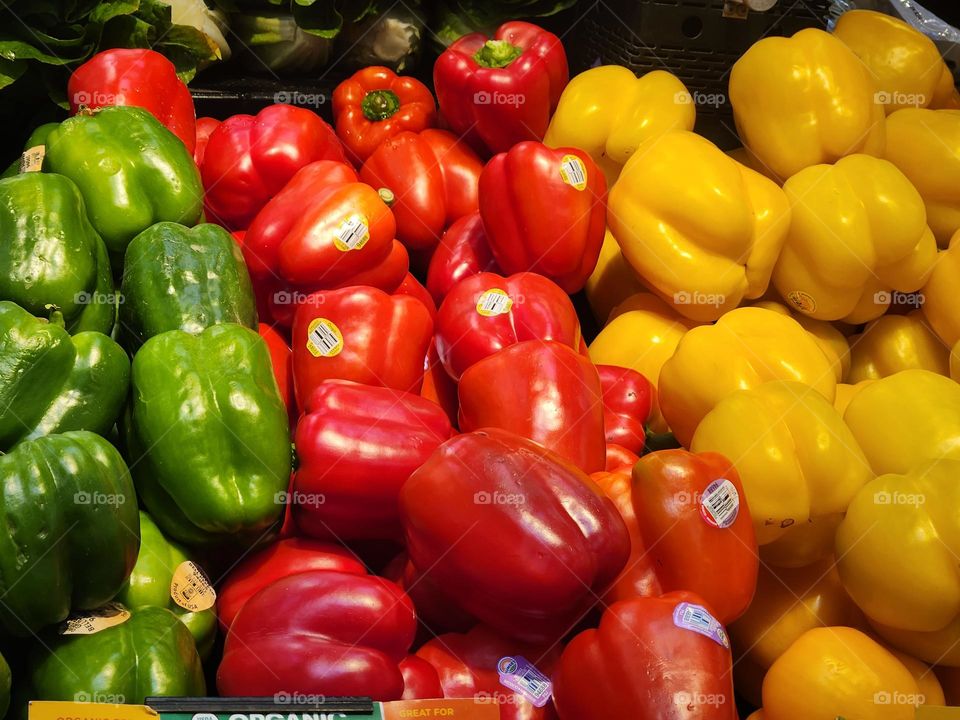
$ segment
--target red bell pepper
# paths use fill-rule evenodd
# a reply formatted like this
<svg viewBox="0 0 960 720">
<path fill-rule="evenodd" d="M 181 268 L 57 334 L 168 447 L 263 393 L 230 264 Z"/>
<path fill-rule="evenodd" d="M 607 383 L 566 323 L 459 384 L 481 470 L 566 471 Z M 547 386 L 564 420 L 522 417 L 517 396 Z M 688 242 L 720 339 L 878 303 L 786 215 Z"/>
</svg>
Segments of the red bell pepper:
<svg viewBox="0 0 960 720">
<path fill-rule="evenodd" d="M 759 560 L 753 526 L 743 489 L 738 474 L 730 461 L 718 453 L 692 453 L 682 449 L 658 451 L 644 456 L 634 467 L 633 503 L 643 540 L 654 563 L 663 591 L 689 590 L 700 594 L 713 609 L 720 622 L 727 624 L 739 617 L 749 606 L 755 592 Z"/>
<path fill-rule="evenodd" d="M 490 40 L 480 33 L 472 33 L 459 38 L 442 53 L 434 65 L 434 83 L 441 112 L 452 129 L 478 147 L 484 147 L 492 153 L 504 152 L 520 141 L 542 139 L 570 75 L 561 39 L 539 27 L 522 21 L 512 21 L 501 25 Z"/>
<path fill-rule="evenodd" d="M 383 142 L 404 131 L 417 132 L 433 126 L 436 121 L 436 107 L 430 90 L 420 80 L 407 76 L 399 76 L 387 67 L 371 66 L 360 70 L 337 86 L 332 97 L 332 107 L 337 134 L 358 165 L 368 158 Z"/>
<path fill-rule="evenodd" d="M 430 638 L 440 632 L 464 632 L 478 624 L 477 619 L 457 606 L 454 602 L 431 578 L 430 572 L 419 573 L 409 560 L 405 552 L 395 558 L 382 575 L 396 582 L 407 592 L 416 609 L 417 618 Z"/>
<path fill-rule="evenodd" d="M 292 335 L 294 384 L 299 406 L 303 408 L 314 391 L 325 380 L 340 379 L 417 393 L 422 385 L 424 361 L 433 332 L 433 322 L 427 309 L 420 301 L 405 295 L 388 295 L 375 287 L 357 286 L 312 294 L 296 311 Z"/>
<path fill-rule="evenodd" d="M 392 214 L 374 190 L 357 180 L 356 174 L 347 164 L 320 160 L 302 168 L 284 188 L 261 210 L 244 237 L 243 251 L 257 297 L 259 314 L 285 327 L 291 326 L 297 306 L 316 290 L 357 285 L 372 285 L 392 293 L 408 273 L 408 259 L 404 247 L 394 240 L 395 226 Z"/>
<path fill-rule="evenodd" d="M 504 638 L 489 628 L 481 625 L 464 634 L 446 633 L 433 638 L 417 650 L 416 656 L 428 662 L 437 675 L 442 689 L 442 698 L 467 698 L 499 704 L 501 720 L 544 720 L 550 716 L 548 706 L 538 708 L 526 698 L 501 684 L 497 668 L 500 658 L 520 656 L 532 663 L 540 672 L 550 676 L 560 657 L 560 646 L 533 645 Z"/>
<path fill-rule="evenodd" d="M 246 602 L 259 591 L 279 579 L 303 572 L 318 570 L 325 570 L 365 576 L 366 570 L 363 565 L 352 553 L 341 546 L 310 539 L 293 537 L 280 540 L 244 558 L 229 572 L 219 589 L 217 599 L 217 612 L 221 627 L 226 632 Z"/>
<path fill-rule="evenodd" d="M 644 376 L 635 370 L 609 365 L 596 365 L 603 390 L 604 422 L 606 442 L 618 445 L 636 454 L 642 453 L 645 441 L 645 425 L 650 415 L 652 403 L 652 385 Z"/>
<path fill-rule="evenodd" d="M 457 219 L 443 235 L 430 260 L 426 280 L 426 287 L 439 305 L 455 284 L 464 278 L 484 272 L 500 273 L 487 242 L 481 218 L 477 212 Z"/>
<path fill-rule="evenodd" d="M 291 350 L 284 337 L 274 328 L 264 323 L 260 323 L 258 327 L 259 334 L 265 341 L 269 350 L 275 377 L 280 391 L 280 395 L 284 402 L 287 409 L 291 427 L 296 424 L 298 413 L 295 398 L 293 392 L 293 382 L 291 362 Z"/>
<path fill-rule="evenodd" d="M 72 73 L 67 88 L 71 116 L 82 108 L 93 109 L 118 105 L 144 108 L 180 139 L 193 155 L 196 142 L 196 119 L 193 99 L 187 87 L 177 74 L 174 64 L 163 55 L 150 49 L 135 48 L 107 50 L 96 54 Z"/>
<path fill-rule="evenodd" d="M 629 554 L 629 536 L 615 507 L 581 470 L 540 445 L 503 430 L 491 429 L 459 435 L 444 443 L 408 480 L 401 489 L 400 504 L 409 557 L 417 571 L 425 574 L 458 606 L 505 635 L 530 642 L 554 641 L 563 636 L 594 603 L 598 595 L 620 572 Z"/>
<path fill-rule="evenodd" d="M 415 655 L 409 655 L 398 665 L 404 680 L 404 688 L 402 699 L 406 700 L 413 699 L 422 699 L 443 698 L 443 692 L 437 672 L 429 662 Z"/>
<path fill-rule="evenodd" d="M 629 470 L 639 460 L 639 456 L 630 450 L 614 443 L 606 443 L 606 457 L 605 470 L 611 472 L 625 467 Z"/>
<path fill-rule="evenodd" d="M 597 629 L 586 630 L 575 637 L 564 650 L 554 677 L 554 701 L 561 720 L 579 720 L 583 718 L 628 718 L 632 720 L 737 720 L 733 693 L 732 660 L 726 633 L 694 606 L 704 607 L 704 601 L 692 592 L 673 592 L 658 598 L 639 597 L 618 602 L 606 610 Z M 700 621 L 709 628 L 710 636 L 689 628 Z"/>
<path fill-rule="evenodd" d="M 265 108 L 256 115 L 235 115 L 222 122 L 209 136 L 201 171 L 205 193 L 206 206 L 210 214 L 208 221 L 221 223 L 229 229 L 246 229 L 264 205 L 285 186 L 302 167 L 319 160 L 346 161 L 343 149 L 332 128 L 312 111 L 287 105 L 277 104 Z"/>
<path fill-rule="evenodd" d="M 342 540 L 399 538 L 401 534 L 398 500 L 400 488 L 407 479 L 453 431 L 447 416 L 439 406 L 417 395 L 381 387 L 374 387 L 343 380 L 327 380 L 316 387 L 308 399 L 296 432 L 296 447 L 299 464 L 295 474 L 293 516 L 300 531 L 307 536 Z M 312 502 L 295 502 L 298 497 L 316 500 Z"/>
<path fill-rule="evenodd" d="M 570 298 L 554 283 L 535 273 L 520 273 L 506 278 L 492 273 L 481 273 L 463 279 L 454 286 L 440 306 L 437 317 L 437 350 L 448 373 L 456 380 L 473 364 L 510 345 L 529 340 L 554 340 L 579 349 L 581 338 L 579 320 Z"/>
<path fill-rule="evenodd" d="M 606 180 L 588 154 L 578 149 L 564 148 L 552 149 L 538 142 L 523 142 L 491 159 L 484 169 L 479 182 L 480 211 L 490 248 L 500 268 L 507 273 L 530 271 L 539 273 L 553 280 L 568 293 L 579 292 L 596 266 L 605 231 L 606 219 Z"/>
<path fill-rule="evenodd" d="M 203 160 L 209 137 L 212 133 L 221 123 L 221 121 L 210 117 L 202 117 L 196 119 L 196 131 L 195 136 L 194 159 L 197 166 L 202 167 Z"/>
<path fill-rule="evenodd" d="M 459 427 L 464 432 L 490 427 L 502 428 L 539 443 L 589 473 L 605 468 L 604 414 L 600 378 L 591 361 L 571 348 L 558 342 L 533 340 L 512 345 L 472 365 L 461 377 L 459 385 Z"/>
<path fill-rule="evenodd" d="M 396 584 L 378 577 L 318 569 L 284 577 L 263 588 L 246 602 L 234 620 L 225 641 L 223 657 L 217 673 L 217 689 L 222 696 L 260 696 L 289 693 L 371 697 L 382 701 L 400 699 L 405 686 L 399 666 L 414 639 L 416 620 L 412 602 Z"/>
<path fill-rule="evenodd" d="M 421 396 L 439 405 L 445 412 L 453 424 L 458 423 L 458 411 L 459 407 L 457 383 L 451 378 L 444 368 L 436 349 L 435 337 L 430 344 L 424 364 L 424 380 L 420 392 Z"/>
<path fill-rule="evenodd" d="M 435 320 L 437 312 L 437 307 L 432 297 L 425 287 L 412 274 L 408 272 L 393 294 L 406 295 L 421 301 L 430 313 L 431 317 Z"/>
<path fill-rule="evenodd" d="M 397 238 L 411 250 L 425 250 L 436 246 L 444 230 L 455 220 L 478 210 L 478 181 L 484 165 L 474 152 L 454 135 L 444 130 L 427 129 L 419 133 L 403 132 L 386 140 L 366 159 L 360 172 L 361 179 L 375 188 L 388 188 L 394 197 L 391 207 L 397 221 Z"/>
</svg>

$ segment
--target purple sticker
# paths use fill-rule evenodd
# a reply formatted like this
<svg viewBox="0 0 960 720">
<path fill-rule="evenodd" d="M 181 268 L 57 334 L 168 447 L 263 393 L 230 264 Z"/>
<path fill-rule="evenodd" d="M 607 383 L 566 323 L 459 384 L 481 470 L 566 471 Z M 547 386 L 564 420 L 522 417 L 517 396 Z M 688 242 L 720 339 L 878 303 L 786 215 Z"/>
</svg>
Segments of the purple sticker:
<svg viewBox="0 0 960 720">
<path fill-rule="evenodd" d="M 725 630 L 720 622 L 713 617 L 707 609 L 702 606 L 690 603 L 682 602 L 676 606 L 673 615 L 674 624 L 678 627 L 696 632 L 709 638 L 726 648 L 730 647 L 729 639 Z"/>
<path fill-rule="evenodd" d="M 506 656 L 499 660 L 497 666 L 500 683 L 509 689 L 519 694 L 528 700 L 536 707 L 543 707 L 550 699 L 552 692 L 552 684 L 549 678 L 542 673 L 533 665 L 521 656 Z"/>
<path fill-rule="evenodd" d="M 738 491 L 731 481 L 723 477 L 710 483 L 702 494 L 700 502 L 700 513 L 705 522 L 711 526 L 722 529 L 730 527 L 737 519 L 740 501 Z"/>
</svg>

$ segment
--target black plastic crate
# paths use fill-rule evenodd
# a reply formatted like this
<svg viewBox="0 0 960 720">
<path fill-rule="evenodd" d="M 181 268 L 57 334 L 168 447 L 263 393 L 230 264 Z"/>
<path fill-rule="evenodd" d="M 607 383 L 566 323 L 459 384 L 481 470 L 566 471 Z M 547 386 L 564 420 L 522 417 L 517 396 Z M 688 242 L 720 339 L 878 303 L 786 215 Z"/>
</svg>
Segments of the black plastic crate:
<svg viewBox="0 0 960 720">
<path fill-rule="evenodd" d="M 599 64 L 626 65 L 639 75 L 657 69 L 671 71 L 683 81 L 697 102 L 697 130 L 727 150 L 738 145 L 727 93 L 730 70 L 738 58 L 757 40 L 770 35 L 788 36 L 806 27 L 826 27 L 830 0 L 781 0 L 767 12 L 743 11 L 744 6 L 721 0 L 597 0 L 583 5 L 585 14 L 564 39 L 573 74 Z"/>
</svg>

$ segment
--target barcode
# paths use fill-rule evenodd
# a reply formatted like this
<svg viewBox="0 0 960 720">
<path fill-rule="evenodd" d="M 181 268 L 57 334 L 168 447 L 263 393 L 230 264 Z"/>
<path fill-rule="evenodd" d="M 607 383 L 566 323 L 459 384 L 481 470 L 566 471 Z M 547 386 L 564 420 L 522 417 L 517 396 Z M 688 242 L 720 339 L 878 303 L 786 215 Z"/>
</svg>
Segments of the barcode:
<svg viewBox="0 0 960 720">
<path fill-rule="evenodd" d="M 580 185 L 585 183 L 586 179 L 581 162 L 576 158 L 569 158 L 563 161 L 563 166 L 567 175 L 568 182 L 573 185 Z"/>
<path fill-rule="evenodd" d="M 486 312 L 493 314 L 500 314 L 506 310 L 510 300 L 509 296 L 500 292 L 487 291 L 482 297 L 480 303 L 480 310 Z"/>
<path fill-rule="evenodd" d="M 320 324 L 310 334 L 310 339 L 324 355 L 333 351 L 339 345 L 339 339 L 326 325 Z"/>
<path fill-rule="evenodd" d="M 361 217 L 354 215 L 346 219 L 341 225 L 337 232 L 337 236 L 341 243 L 351 250 L 362 244 L 367 236 L 367 228 Z"/>
<path fill-rule="evenodd" d="M 701 514 L 708 523 L 723 529 L 730 527 L 737 519 L 739 504 L 739 495 L 735 486 L 727 478 L 721 478 L 710 483 L 705 490 L 701 502 Z"/>
<path fill-rule="evenodd" d="M 544 694 L 550 688 L 550 683 L 535 671 L 526 670 L 521 674 L 521 678 L 527 685 L 530 692 L 538 697 Z"/>
<path fill-rule="evenodd" d="M 730 493 L 726 491 L 726 488 L 722 488 L 707 499 L 707 500 L 714 515 L 720 517 L 724 517 L 732 510 L 734 502 Z"/>
<path fill-rule="evenodd" d="M 682 623 L 694 627 L 707 631 L 711 630 L 715 621 L 711 615 L 701 608 L 694 606 L 688 606 L 684 608 L 682 616 Z"/>
</svg>

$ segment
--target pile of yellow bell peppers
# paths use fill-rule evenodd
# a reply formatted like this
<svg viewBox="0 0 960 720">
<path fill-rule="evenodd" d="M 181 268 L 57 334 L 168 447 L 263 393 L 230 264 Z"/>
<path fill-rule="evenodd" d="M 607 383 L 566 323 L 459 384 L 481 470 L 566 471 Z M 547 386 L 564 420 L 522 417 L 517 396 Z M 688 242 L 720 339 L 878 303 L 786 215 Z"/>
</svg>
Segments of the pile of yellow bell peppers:
<svg viewBox="0 0 960 720">
<path fill-rule="evenodd" d="M 729 79 L 729 99 L 743 148 L 729 154 L 693 132 L 695 107 L 680 80 L 662 70 L 637 78 L 622 67 L 597 67 L 580 74 L 566 88 L 545 140 L 552 147 L 578 147 L 589 153 L 608 177 L 607 237 L 585 294 L 602 329 L 588 349 L 593 362 L 637 369 L 657 388 L 650 430 L 672 433 L 676 443 L 695 452 L 716 451 L 730 459 L 739 474 L 759 547 L 761 571 L 752 606 L 732 627 L 735 687 L 759 709 L 751 720 L 913 719 L 915 706 L 960 701 L 960 96 L 933 41 L 895 17 L 857 9 L 843 14 L 832 33 L 814 29 L 759 41 L 736 62 Z"/>
</svg>

